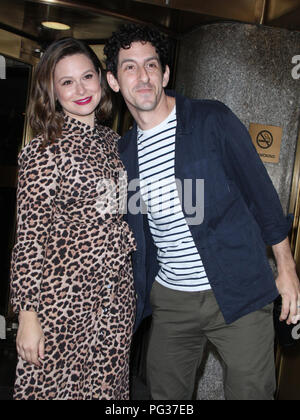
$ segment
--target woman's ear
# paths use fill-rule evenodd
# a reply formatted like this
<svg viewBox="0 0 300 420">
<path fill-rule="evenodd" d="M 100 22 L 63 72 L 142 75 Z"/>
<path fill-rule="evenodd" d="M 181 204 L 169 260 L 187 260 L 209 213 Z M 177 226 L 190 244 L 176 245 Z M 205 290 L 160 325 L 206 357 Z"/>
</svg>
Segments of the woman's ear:
<svg viewBox="0 0 300 420">
<path fill-rule="evenodd" d="M 118 93 L 120 91 L 120 87 L 118 82 L 117 80 L 111 71 L 110 70 L 107 74 L 107 80 L 109 85 L 114 92 Z"/>
</svg>

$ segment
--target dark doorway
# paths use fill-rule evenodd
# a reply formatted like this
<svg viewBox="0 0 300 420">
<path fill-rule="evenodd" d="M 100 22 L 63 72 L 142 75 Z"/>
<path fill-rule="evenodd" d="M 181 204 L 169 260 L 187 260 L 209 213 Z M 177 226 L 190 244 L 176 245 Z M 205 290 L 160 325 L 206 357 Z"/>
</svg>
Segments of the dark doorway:
<svg viewBox="0 0 300 420">
<path fill-rule="evenodd" d="M 0 124 L 1 128 L 0 141 L 0 251 L 0 314 L 7 317 L 9 297 L 9 276 L 11 252 L 14 242 L 16 198 L 17 162 L 18 158 L 18 154 L 22 146 L 25 123 L 25 112 L 27 103 L 28 91 L 31 75 L 31 66 L 20 61 L 1 55 L 1 63 L 5 65 L 5 71 L 1 74 L 6 78 L 0 78 Z"/>
</svg>

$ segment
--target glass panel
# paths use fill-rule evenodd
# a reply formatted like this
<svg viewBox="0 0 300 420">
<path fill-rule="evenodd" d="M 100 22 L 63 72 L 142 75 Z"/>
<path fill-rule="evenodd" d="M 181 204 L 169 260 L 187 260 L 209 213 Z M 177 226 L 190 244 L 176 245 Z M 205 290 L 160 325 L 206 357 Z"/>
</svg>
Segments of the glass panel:
<svg viewBox="0 0 300 420">
<path fill-rule="evenodd" d="M 17 161 L 18 153 L 22 145 L 25 121 L 25 112 L 27 103 L 28 91 L 31 74 L 31 66 L 20 61 L 8 57 L 0 54 L 2 67 L 4 64 L 6 68 L 1 67 L 0 82 L 0 123 L 1 127 L 0 142 L 0 212 L 1 216 L 0 221 L 0 315 L 6 315 L 8 308 L 9 278 L 9 272 L 11 252 L 14 240 L 16 197 Z"/>
</svg>

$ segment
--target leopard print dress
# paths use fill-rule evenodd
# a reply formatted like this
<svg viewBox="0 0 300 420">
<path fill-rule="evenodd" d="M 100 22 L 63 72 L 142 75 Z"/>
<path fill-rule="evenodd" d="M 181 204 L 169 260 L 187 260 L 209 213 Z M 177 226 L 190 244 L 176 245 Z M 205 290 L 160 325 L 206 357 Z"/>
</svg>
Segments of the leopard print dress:
<svg viewBox="0 0 300 420">
<path fill-rule="evenodd" d="M 117 135 L 107 127 L 99 126 L 94 129 L 66 116 L 62 138 L 52 145 L 40 150 L 42 138 L 37 138 L 24 148 L 19 157 L 18 206 L 18 218 L 16 243 L 13 250 L 11 272 L 11 297 L 14 311 L 33 310 L 37 312 L 45 337 L 45 358 L 40 368 L 19 359 L 16 375 L 14 398 L 18 400 L 120 400 L 129 398 L 129 356 L 135 313 L 135 297 L 131 261 L 131 255 L 136 245 L 132 234 L 119 209 L 126 193 L 127 184 L 124 180 L 124 168 L 117 154 Z"/>
</svg>

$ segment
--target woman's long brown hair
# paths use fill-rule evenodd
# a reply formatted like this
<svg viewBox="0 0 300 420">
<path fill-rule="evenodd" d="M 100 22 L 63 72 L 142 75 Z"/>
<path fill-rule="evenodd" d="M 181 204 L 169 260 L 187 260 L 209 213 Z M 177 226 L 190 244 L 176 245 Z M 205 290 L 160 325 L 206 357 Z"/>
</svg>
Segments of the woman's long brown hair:
<svg viewBox="0 0 300 420">
<path fill-rule="evenodd" d="M 64 120 L 64 116 L 62 109 L 55 96 L 54 85 L 54 72 L 57 64 L 62 58 L 78 54 L 84 54 L 91 60 L 98 74 L 101 72 L 101 81 L 102 95 L 101 100 L 96 110 L 95 114 L 98 121 L 102 121 L 108 119 L 111 113 L 112 105 L 110 92 L 101 62 L 91 48 L 82 42 L 72 38 L 65 38 L 55 42 L 48 47 L 37 66 L 34 75 L 28 110 L 29 122 L 35 136 L 39 135 L 43 136 L 42 148 L 53 143 L 61 137 Z"/>
</svg>

